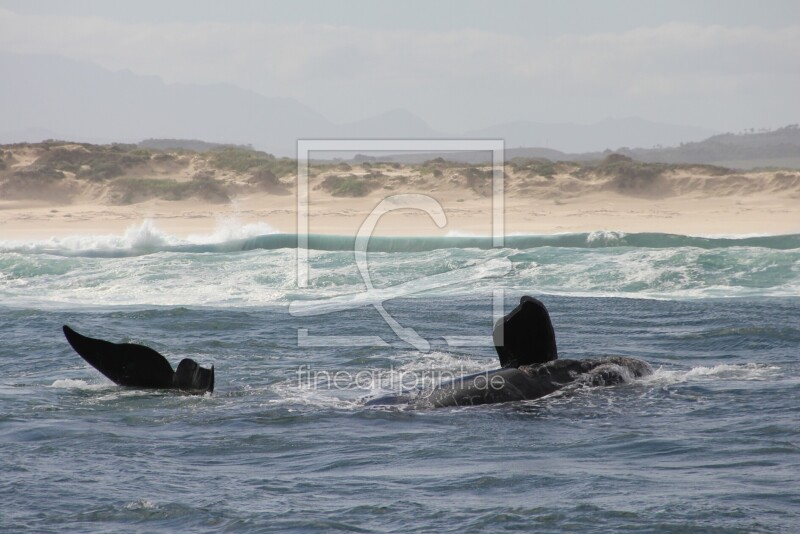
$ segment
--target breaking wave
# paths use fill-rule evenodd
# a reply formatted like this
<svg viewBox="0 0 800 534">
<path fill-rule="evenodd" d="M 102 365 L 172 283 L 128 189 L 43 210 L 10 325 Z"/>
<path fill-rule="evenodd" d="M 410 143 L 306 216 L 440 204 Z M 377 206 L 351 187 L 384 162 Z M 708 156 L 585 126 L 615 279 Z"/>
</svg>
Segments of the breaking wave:
<svg viewBox="0 0 800 534">
<path fill-rule="evenodd" d="M 426 295 L 453 296 L 483 294 L 499 288 L 513 292 L 573 296 L 675 299 L 800 296 L 800 235 L 735 237 L 702 237 L 665 234 L 627 234 L 616 232 L 505 237 L 505 247 L 493 247 L 491 237 L 461 236 L 431 237 L 374 237 L 369 241 L 368 270 L 373 288 L 368 293 L 364 271 L 354 260 L 354 238 L 342 236 L 308 235 L 307 285 L 298 284 L 298 236 L 277 233 L 265 223 L 244 225 L 224 220 L 213 233 L 182 238 L 163 232 L 149 220 L 119 235 L 82 235 L 31 242 L 0 242 L 0 298 L 6 305 L 69 306 L 163 305 L 168 306 L 259 306 L 336 299 L 332 304 L 355 307 L 379 300 Z"/>
</svg>

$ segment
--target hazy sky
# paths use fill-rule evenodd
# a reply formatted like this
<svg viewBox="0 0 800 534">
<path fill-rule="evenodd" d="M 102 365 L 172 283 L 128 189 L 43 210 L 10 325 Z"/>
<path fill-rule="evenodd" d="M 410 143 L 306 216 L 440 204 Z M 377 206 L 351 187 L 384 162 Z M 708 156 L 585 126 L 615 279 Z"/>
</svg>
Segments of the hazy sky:
<svg viewBox="0 0 800 534">
<path fill-rule="evenodd" d="M 140 0 L 133 2 L 0 0 L 0 50 L 22 53 L 52 53 L 99 64 L 107 68 L 159 76 L 169 83 L 231 83 L 268 96 L 291 96 L 336 121 L 354 120 L 398 108 L 409 109 L 440 131 L 458 132 L 513 120 L 592 123 L 608 117 L 640 116 L 654 121 L 703 126 L 723 131 L 780 126 L 800 121 L 800 1 L 579 1 L 327 1 L 243 2 Z"/>
</svg>

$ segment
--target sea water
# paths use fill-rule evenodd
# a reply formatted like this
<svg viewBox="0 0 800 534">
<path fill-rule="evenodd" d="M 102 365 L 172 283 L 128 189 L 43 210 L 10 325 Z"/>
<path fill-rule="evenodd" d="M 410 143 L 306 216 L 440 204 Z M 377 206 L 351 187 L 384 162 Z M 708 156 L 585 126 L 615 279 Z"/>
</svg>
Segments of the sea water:
<svg viewBox="0 0 800 534">
<path fill-rule="evenodd" d="M 800 521 L 800 236 L 703 237 L 605 232 L 548 236 L 508 236 L 502 249 L 483 237 L 372 238 L 366 260 L 372 292 L 354 255 L 351 237 L 309 236 L 307 274 L 298 269 L 297 236 L 276 233 L 266 225 L 226 227 L 213 235 L 176 238 L 147 222 L 122 235 L 86 235 L 35 242 L 0 241 L 0 527 L 3 532 L 218 531 L 492 532 L 497 531 L 580 532 L 797 532 Z M 425 387 L 444 377 L 497 368 L 499 362 L 489 339 L 494 315 L 511 309 L 523 293 L 539 297 L 550 310 L 562 359 L 622 355 L 647 360 L 655 374 L 616 387 L 583 389 L 530 401 L 488 406 L 421 410 L 363 406 L 367 399 L 403 388 Z M 184 356 L 216 369 L 215 394 L 202 396 L 121 388 L 108 381 L 70 349 L 60 331 L 64 323 L 89 336 L 149 345 L 176 364 Z M 409 342 L 409 329 L 428 345 Z"/>
</svg>

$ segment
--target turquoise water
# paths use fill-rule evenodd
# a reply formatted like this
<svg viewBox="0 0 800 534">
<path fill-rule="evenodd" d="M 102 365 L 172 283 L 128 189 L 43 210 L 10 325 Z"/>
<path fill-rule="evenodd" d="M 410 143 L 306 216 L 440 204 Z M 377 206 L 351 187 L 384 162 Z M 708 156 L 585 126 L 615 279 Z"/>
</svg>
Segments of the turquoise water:
<svg viewBox="0 0 800 534">
<path fill-rule="evenodd" d="M 359 532 L 466 531 L 795 532 L 800 524 L 800 271 L 800 236 L 721 238 L 605 232 L 551 236 L 507 236 L 505 248 L 497 249 L 485 238 L 372 239 L 367 264 L 377 292 L 367 293 L 348 238 L 311 236 L 307 288 L 298 287 L 296 237 L 271 233 L 260 225 L 180 240 L 147 223 L 119 236 L 75 236 L 43 242 L 0 242 L 0 407 L 0 525 L 5 532 L 212 531 L 355 531 Z M 562 358 L 580 358 L 615 354 L 645 359 L 657 370 L 653 376 L 612 388 L 583 390 L 527 402 L 482 407 L 417 411 L 362 406 L 365 399 L 459 374 L 496 368 L 498 359 L 488 342 L 497 293 L 507 312 L 523 293 L 536 295 L 550 308 Z M 217 387 L 212 397 L 118 388 L 73 354 L 59 331 L 63 323 L 94 337 L 149 344 L 175 364 L 185 356 L 217 368 Z M 371 304 L 379 296 L 391 317 L 429 343 L 427 351 L 403 341 Z M 370 347 L 355 342 L 362 337 L 378 338 Z"/>
</svg>

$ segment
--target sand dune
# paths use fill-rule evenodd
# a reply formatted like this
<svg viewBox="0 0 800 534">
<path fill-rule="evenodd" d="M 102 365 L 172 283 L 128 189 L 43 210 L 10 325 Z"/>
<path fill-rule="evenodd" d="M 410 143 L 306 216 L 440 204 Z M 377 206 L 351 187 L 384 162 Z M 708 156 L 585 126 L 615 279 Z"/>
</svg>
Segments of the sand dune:
<svg viewBox="0 0 800 534">
<path fill-rule="evenodd" d="M 115 233 L 149 218 L 166 230 L 180 235 L 212 230 L 219 217 L 235 217 L 243 223 L 265 222 L 283 233 L 297 231 L 297 181 L 294 162 L 234 150 L 224 156 L 186 152 L 167 153 L 74 144 L 4 146 L 0 155 L 0 239 L 30 239 L 77 233 Z M 544 160 L 513 160 L 506 165 L 504 176 L 504 233 L 550 233 L 602 230 L 696 234 L 800 233 L 800 171 L 786 170 L 739 172 L 712 166 L 643 164 L 615 155 L 595 164 L 554 163 Z M 461 233 L 489 235 L 494 229 L 491 168 L 436 160 L 420 165 L 338 163 L 310 166 L 309 225 L 310 232 L 348 234 L 356 232 L 366 217 L 386 196 L 402 194 L 426 194 L 439 201 L 448 219 L 446 227 L 438 228 L 426 213 L 410 208 L 385 214 L 376 228 L 380 235 L 414 235 Z"/>
</svg>

